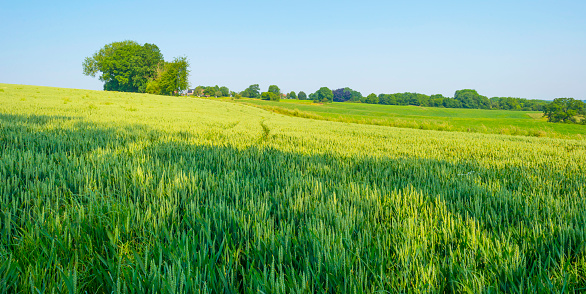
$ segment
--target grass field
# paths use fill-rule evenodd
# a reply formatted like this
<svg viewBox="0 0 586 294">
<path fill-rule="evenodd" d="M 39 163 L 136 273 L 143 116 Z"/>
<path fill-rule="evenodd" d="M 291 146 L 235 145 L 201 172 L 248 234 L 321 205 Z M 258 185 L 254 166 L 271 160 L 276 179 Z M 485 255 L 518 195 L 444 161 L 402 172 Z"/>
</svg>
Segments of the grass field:
<svg viewBox="0 0 586 294">
<path fill-rule="evenodd" d="M 378 105 L 355 103 L 344 103 L 316 104 L 306 100 L 283 100 L 277 102 L 243 98 L 235 101 L 259 107 L 266 110 L 293 116 L 334 121 L 431 130 L 470 132 L 560 138 L 585 139 L 586 126 L 571 124 L 560 124 L 548 123 L 542 112 L 468 109 L 458 109 L 410 106 Z"/>
<path fill-rule="evenodd" d="M 241 104 L 201 99 L 0 84 L 0 293 L 280 293 L 515 292 L 519 293 L 578 292 L 586 289 L 586 141 L 491 134 L 440 131 L 355 124 L 292 117 Z"/>
</svg>

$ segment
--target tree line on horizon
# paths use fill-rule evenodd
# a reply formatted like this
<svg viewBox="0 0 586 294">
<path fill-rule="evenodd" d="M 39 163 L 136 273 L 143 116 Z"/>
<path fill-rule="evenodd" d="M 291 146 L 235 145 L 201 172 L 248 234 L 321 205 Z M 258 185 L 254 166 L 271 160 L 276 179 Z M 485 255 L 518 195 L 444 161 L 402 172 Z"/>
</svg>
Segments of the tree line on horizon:
<svg viewBox="0 0 586 294">
<path fill-rule="evenodd" d="M 457 90 L 453 97 L 445 97 L 441 94 L 428 95 L 419 93 L 370 94 L 366 96 L 348 87 L 332 90 L 327 87 L 322 87 L 315 92 L 308 95 L 303 91 L 296 92 L 282 93 L 279 87 L 271 84 L 266 92 L 261 92 L 258 84 L 254 84 L 240 92 L 231 91 L 225 86 L 199 86 L 187 93 L 192 95 L 212 97 L 259 98 L 264 100 L 277 101 L 283 98 L 288 99 L 311 100 L 317 103 L 348 102 L 389 105 L 407 105 L 429 107 L 480 109 L 520 110 L 525 111 L 542 111 L 549 121 L 586 124 L 586 104 L 582 101 L 571 98 L 557 98 L 552 102 L 543 100 L 508 97 L 495 97 L 489 98 L 479 94 L 475 89 L 467 89 Z M 141 45 L 134 41 L 114 42 L 106 45 L 90 57 L 86 57 L 83 63 L 83 74 L 94 77 L 100 72 L 99 79 L 104 82 L 104 90 L 111 91 L 146 93 L 162 95 L 182 95 L 188 88 L 189 63 L 186 57 L 176 57 L 170 62 L 165 61 L 157 45 L 147 43 Z"/>
<path fill-rule="evenodd" d="M 429 95 L 408 92 L 391 94 L 377 94 L 372 93 L 365 97 L 359 92 L 348 87 L 332 90 L 322 86 L 319 90 L 306 96 L 305 92 L 300 91 L 298 95 L 293 91 L 285 95 L 278 91 L 274 92 L 288 99 L 306 100 L 306 97 L 316 103 L 348 102 L 372 104 L 393 105 L 450 108 L 483 109 L 526 111 L 542 111 L 549 122 L 577 123 L 586 125 L 586 103 L 572 98 L 557 98 L 552 101 L 511 97 L 488 97 L 481 95 L 474 89 L 467 89 L 457 90 L 453 97 L 445 97 L 441 94 Z M 271 99 L 264 94 L 268 92 L 260 93 L 258 84 L 254 84 L 236 95 L 244 97 L 280 101 L 276 99 Z M 280 89 L 275 85 L 270 85 L 268 93 L 272 92 L 272 89 Z"/>
</svg>

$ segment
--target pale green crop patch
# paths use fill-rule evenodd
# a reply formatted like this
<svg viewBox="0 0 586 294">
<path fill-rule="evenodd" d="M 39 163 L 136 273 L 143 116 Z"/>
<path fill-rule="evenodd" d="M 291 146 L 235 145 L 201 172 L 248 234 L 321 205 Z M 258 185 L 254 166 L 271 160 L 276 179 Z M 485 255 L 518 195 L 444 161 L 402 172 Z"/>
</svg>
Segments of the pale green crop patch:
<svg viewBox="0 0 586 294">
<path fill-rule="evenodd" d="M 410 129 L 317 120 L 278 114 L 245 105 L 200 99 L 0 84 L 6 91 L 0 93 L 0 292 L 124 292 L 145 293 L 244 292 L 248 293 L 379 292 L 578 292 L 586 287 L 586 175 L 586 141 L 580 140 Z"/>
<path fill-rule="evenodd" d="M 255 106 L 265 110 L 290 116 L 340 122 L 430 130 L 512 135 L 517 136 L 545 137 L 583 140 L 586 132 L 586 127 L 582 125 L 555 123 L 551 123 L 543 116 L 543 112 L 475 109 L 459 109 L 412 106 L 383 105 L 343 102 L 338 102 L 323 104 L 316 104 L 306 100 L 283 100 L 278 102 L 255 99 L 235 99 L 234 102 Z"/>
</svg>

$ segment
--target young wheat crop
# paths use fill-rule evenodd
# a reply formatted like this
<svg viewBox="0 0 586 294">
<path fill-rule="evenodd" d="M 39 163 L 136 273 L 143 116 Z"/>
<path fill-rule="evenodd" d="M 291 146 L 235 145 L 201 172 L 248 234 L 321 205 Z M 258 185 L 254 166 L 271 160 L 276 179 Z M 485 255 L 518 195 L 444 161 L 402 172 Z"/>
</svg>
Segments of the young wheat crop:
<svg viewBox="0 0 586 294">
<path fill-rule="evenodd" d="M 369 293 L 378 292 L 572 292 L 586 289 L 586 141 L 393 128 L 290 117 L 239 104 L 197 99 L 0 84 L 0 163 L 0 292 L 139 293 L 212 293 L 231 292 L 298 293 L 331 292 Z"/>
</svg>

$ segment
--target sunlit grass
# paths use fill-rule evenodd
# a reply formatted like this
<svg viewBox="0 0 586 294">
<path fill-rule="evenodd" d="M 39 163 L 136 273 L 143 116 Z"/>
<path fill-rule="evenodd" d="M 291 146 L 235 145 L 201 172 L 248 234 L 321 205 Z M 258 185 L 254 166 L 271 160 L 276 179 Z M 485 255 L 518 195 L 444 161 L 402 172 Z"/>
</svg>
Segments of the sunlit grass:
<svg viewBox="0 0 586 294">
<path fill-rule="evenodd" d="M 580 125 L 552 123 L 547 122 L 542 112 L 525 111 L 492 110 L 470 109 L 457 109 L 411 106 L 378 105 L 344 102 L 346 103 L 315 104 L 310 101 L 290 100 L 281 100 L 281 102 L 265 101 L 254 99 L 241 99 L 235 101 L 251 105 L 274 112 L 292 116 L 342 122 L 431 130 L 469 132 L 557 138 L 583 139 L 583 135 L 586 131 L 586 127 Z"/>
<path fill-rule="evenodd" d="M 91 293 L 131 292 L 144 293 L 246 292 L 250 293 L 377 292 L 577 292 L 586 288 L 586 175 L 586 141 L 579 140 L 540 138 L 495 134 L 448 132 L 335 122 L 288 116 L 240 104 L 201 99 L 0 84 L 0 139 L 0 292 Z"/>
</svg>

